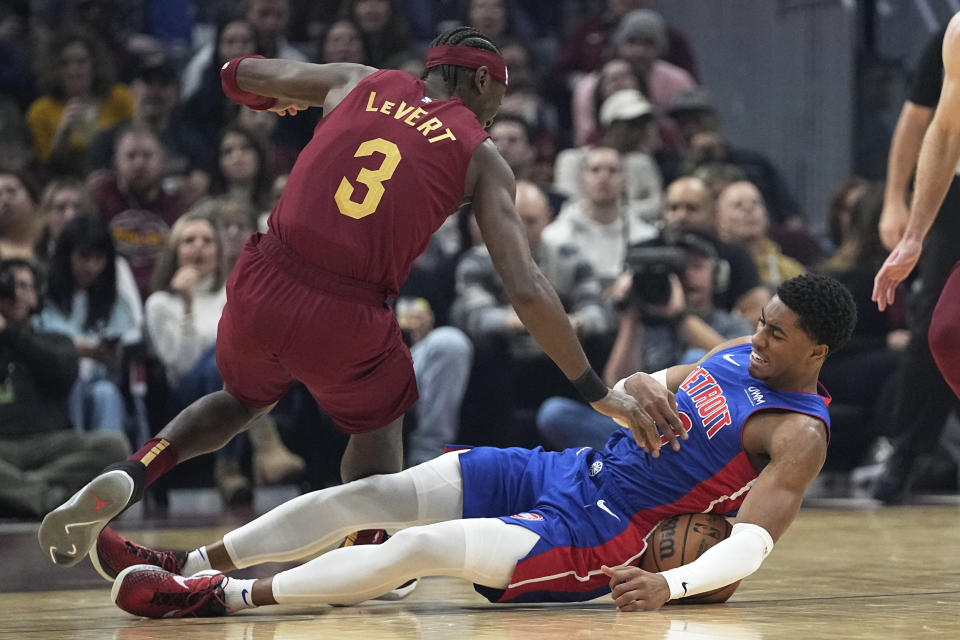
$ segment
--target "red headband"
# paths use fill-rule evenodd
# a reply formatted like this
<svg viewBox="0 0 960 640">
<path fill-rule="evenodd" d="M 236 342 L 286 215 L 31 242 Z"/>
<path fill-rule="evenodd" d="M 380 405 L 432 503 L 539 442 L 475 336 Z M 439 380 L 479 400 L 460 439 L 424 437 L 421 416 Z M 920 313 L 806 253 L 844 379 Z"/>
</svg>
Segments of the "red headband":
<svg viewBox="0 0 960 640">
<path fill-rule="evenodd" d="M 429 48 L 427 52 L 425 69 L 429 69 L 438 65 L 449 64 L 464 67 L 470 69 L 476 69 L 482 66 L 486 66 L 491 75 L 502 83 L 507 85 L 508 75 L 506 64 L 502 56 L 492 51 L 461 45 L 442 45 Z"/>
</svg>

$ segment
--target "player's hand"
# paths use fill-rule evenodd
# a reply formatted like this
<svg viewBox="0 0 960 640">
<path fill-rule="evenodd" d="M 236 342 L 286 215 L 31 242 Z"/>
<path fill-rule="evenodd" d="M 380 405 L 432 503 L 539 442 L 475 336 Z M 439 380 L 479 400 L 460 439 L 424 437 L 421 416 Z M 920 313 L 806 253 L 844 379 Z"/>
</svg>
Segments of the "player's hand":
<svg viewBox="0 0 960 640">
<path fill-rule="evenodd" d="M 279 98 L 276 104 L 268 109 L 270 111 L 276 113 L 281 116 L 289 115 L 291 116 L 296 115 L 299 111 L 304 111 L 310 107 L 307 104 L 290 100 Z"/>
<path fill-rule="evenodd" d="M 905 201 L 898 198 L 885 200 L 879 222 L 879 234 L 883 245 L 888 251 L 892 251 L 902 238 L 905 231 L 909 216 L 909 212 Z"/>
<path fill-rule="evenodd" d="M 667 580 L 658 574 L 646 572 L 638 567 L 626 567 L 612 568 L 604 565 L 600 568 L 610 579 L 611 596 L 620 611 L 630 612 L 641 610 L 652 610 L 660 608 L 670 599 L 670 592 Z"/>
<path fill-rule="evenodd" d="M 625 389 L 627 393 L 635 398 L 647 414 L 653 419 L 658 430 L 666 437 L 674 451 L 679 451 L 681 446 L 677 436 L 685 441 L 689 437 L 687 431 L 683 428 L 678 412 L 675 394 L 648 374 L 640 372 L 629 377 L 625 383 Z"/>
<path fill-rule="evenodd" d="M 884 311 L 886 307 L 893 303 L 897 286 L 908 276 L 918 262 L 922 248 L 922 239 L 918 240 L 912 237 L 903 237 L 885 261 L 876 276 L 874 282 L 874 287 L 871 299 L 876 302 L 880 311 Z"/>
<path fill-rule="evenodd" d="M 605 398 L 590 404 L 597 411 L 612 418 L 618 423 L 630 429 L 638 445 L 655 458 L 659 457 L 659 450 L 661 446 L 660 435 L 653 420 L 643 409 L 634 397 L 627 393 L 610 388 Z"/>
</svg>

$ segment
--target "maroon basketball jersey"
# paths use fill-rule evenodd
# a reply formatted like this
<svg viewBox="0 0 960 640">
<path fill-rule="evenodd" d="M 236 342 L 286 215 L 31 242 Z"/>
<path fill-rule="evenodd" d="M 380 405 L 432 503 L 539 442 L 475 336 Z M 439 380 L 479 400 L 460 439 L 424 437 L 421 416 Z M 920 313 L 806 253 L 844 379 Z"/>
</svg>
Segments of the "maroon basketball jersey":
<svg viewBox="0 0 960 640">
<path fill-rule="evenodd" d="M 298 158 L 281 197 L 270 218 L 270 228 L 287 245 L 306 260 L 329 271 L 385 287 L 393 296 L 407 277 L 412 263 L 425 248 L 430 236 L 463 202 L 467 170 L 475 148 L 488 137 L 478 120 L 459 98 L 432 100 L 424 96 L 424 83 L 402 71 L 382 70 L 363 79 L 320 123 Z"/>
</svg>

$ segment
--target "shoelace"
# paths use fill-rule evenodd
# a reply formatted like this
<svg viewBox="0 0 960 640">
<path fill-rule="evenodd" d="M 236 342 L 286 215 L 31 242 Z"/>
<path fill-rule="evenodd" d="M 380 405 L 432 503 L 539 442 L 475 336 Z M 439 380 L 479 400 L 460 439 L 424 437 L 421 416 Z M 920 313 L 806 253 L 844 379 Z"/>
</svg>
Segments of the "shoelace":
<svg viewBox="0 0 960 640">
<path fill-rule="evenodd" d="M 201 612 L 213 599 L 229 611 L 234 610 L 226 604 L 222 585 L 228 577 L 222 574 L 212 576 L 192 579 L 206 583 L 198 587 L 191 587 L 191 591 L 177 594 L 159 593 L 155 594 L 153 602 L 160 605 L 180 606 L 179 610 L 175 612 L 174 617 L 198 617 Z"/>
<path fill-rule="evenodd" d="M 146 561 L 146 563 L 155 565 L 165 570 L 178 575 L 182 573 L 182 568 L 181 563 L 174 553 L 167 552 L 155 551 L 145 547 L 126 541 L 127 550 L 132 554 Z"/>
</svg>

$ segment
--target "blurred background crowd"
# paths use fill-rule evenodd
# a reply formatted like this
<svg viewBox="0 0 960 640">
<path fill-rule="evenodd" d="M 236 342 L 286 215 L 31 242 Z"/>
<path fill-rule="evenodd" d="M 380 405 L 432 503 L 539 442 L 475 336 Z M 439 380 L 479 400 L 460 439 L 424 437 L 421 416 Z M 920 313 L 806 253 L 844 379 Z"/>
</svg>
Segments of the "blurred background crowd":
<svg viewBox="0 0 960 640">
<path fill-rule="evenodd" d="M 898 416 L 918 377 L 903 368 L 904 353 L 926 339 L 924 322 L 911 319 L 911 280 L 894 306 L 881 314 L 870 300 L 873 276 L 888 252 L 877 229 L 885 206 L 885 175 L 890 135 L 915 63 L 950 15 L 916 14 L 911 3 L 766 1 L 700 3 L 630 0 L 1 0 L 0 13 L 0 369 L 0 515 L 43 515 L 101 467 L 140 446 L 180 409 L 222 385 L 213 352 L 226 278 L 249 233 L 266 230 L 289 171 L 322 114 L 313 109 L 290 119 L 233 105 L 220 90 L 219 68 L 227 59 L 252 54 L 318 62 L 352 62 L 422 74 L 425 46 L 438 32 L 458 24 L 471 24 L 495 40 L 509 64 L 510 90 L 489 133 L 518 178 L 516 204 L 537 262 L 559 294 L 595 368 L 611 385 L 626 374 L 694 361 L 723 340 L 751 333 L 761 309 L 781 281 L 807 271 L 832 274 L 852 290 L 861 312 L 855 338 L 827 361 L 821 380 L 832 395 L 833 437 L 822 491 L 840 495 L 870 490 L 902 433 Z M 528 335 L 511 307 L 466 206 L 437 231 L 396 302 L 397 317 L 413 354 L 421 399 L 406 418 L 406 462 L 413 465 L 440 454 L 447 443 L 563 447 L 602 444 L 616 425 L 578 401 L 572 388 Z M 168 483 L 217 485 L 226 506 L 249 504 L 256 485 L 297 482 L 306 490 L 335 483 L 344 440 L 305 391 L 296 385 L 277 408 L 223 450 L 182 466 Z M 917 488 L 957 491 L 954 400 L 950 393 L 927 399 L 938 406 L 923 417 L 929 445 L 911 454 L 910 482 Z M 882 21 L 915 25 L 912 32 L 883 43 Z M 814 76 L 832 70 L 850 88 L 842 97 Z M 780 54 L 771 51 L 777 35 L 796 28 Z M 816 49 L 840 32 L 839 50 Z M 162 505 L 168 482 L 153 491 Z"/>
</svg>

